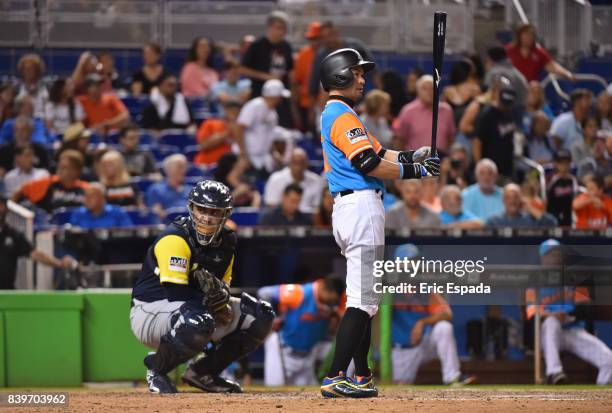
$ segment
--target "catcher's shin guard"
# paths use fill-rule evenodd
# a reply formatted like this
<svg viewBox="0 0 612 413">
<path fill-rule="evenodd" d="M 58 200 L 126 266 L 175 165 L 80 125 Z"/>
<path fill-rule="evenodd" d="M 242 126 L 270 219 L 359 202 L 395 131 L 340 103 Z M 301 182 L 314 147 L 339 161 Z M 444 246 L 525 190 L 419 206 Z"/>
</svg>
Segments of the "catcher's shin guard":
<svg viewBox="0 0 612 413">
<path fill-rule="evenodd" d="M 199 360 L 191 366 L 194 371 L 201 375 L 209 374 L 215 376 L 219 374 L 234 361 L 242 358 L 249 354 L 261 345 L 271 330 L 273 320 L 275 316 L 274 312 L 270 304 L 264 301 L 255 299 L 244 292 L 241 297 L 240 307 L 241 311 L 241 318 L 235 331 L 222 338 L 218 346 L 207 352 L 206 356 Z M 247 315 L 251 315 L 255 318 L 247 329 L 240 329 Z"/>
<path fill-rule="evenodd" d="M 156 353 L 146 356 L 144 362 L 147 368 L 161 374 L 166 374 L 180 364 L 188 360 L 197 354 L 203 351 L 205 347 L 210 340 L 215 328 L 213 317 L 202 308 L 189 303 L 185 303 L 180 307 L 178 316 L 174 322 L 172 330 L 160 338 L 160 344 Z"/>
</svg>

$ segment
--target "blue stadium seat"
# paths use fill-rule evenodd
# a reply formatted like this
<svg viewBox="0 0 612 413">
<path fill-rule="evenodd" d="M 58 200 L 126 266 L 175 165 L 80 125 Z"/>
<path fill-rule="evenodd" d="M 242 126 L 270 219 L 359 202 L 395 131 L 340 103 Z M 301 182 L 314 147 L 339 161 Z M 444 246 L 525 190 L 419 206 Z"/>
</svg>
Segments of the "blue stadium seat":
<svg viewBox="0 0 612 413">
<path fill-rule="evenodd" d="M 302 148 L 307 153 L 309 158 L 311 161 L 316 160 L 322 160 L 323 158 L 322 147 L 319 141 L 312 139 L 301 139 L 296 142 L 298 147 Z"/>
<path fill-rule="evenodd" d="M 195 136 L 186 132 L 178 130 L 169 130 L 169 131 L 162 132 L 158 142 L 162 145 L 166 145 L 178 147 L 181 152 L 187 147 L 192 146 L 197 144 Z"/>
<path fill-rule="evenodd" d="M 148 178 L 133 177 L 130 181 L 136 185 L 140 191 L 142 193 L 146 193 L 146 192 L 150 186 L 159 181 L 152 179 Z"/>
<path fill-rule="evenodd" d="M 119 143 L 120 131 L 113 131 L 115 132 L 110 132 L 106 137 L 106 143 L 110 145 L 116 145 Z"/>
<path fill-rule="evenodd" d="M 104 142 L 104 140 L 102 136 L 95 132 L 93 132 L 90 137 L 89 140 L 89 144 L 92 145 L 97 145 Z"/>
<path fill-rule="evenodd" d="M 68 224 L 70 219 L 71 214 L 77 209 L 75 208 L 61 208 L 56 211 L 51 215 L 50 222 L 52 225 L 56 225 L 61 226 Z"/>
<path fill-rule="evenodd" d="M 157 144 L 157 142 L 153 136 L 148 130 L 142 129 L 140 131 L 140 145 L 148 145 L 152 146 Z"/>
<path fill-rule="evenodd" d="M 171 208 L 166 211 L 165 223 L 168 224 L 175 220 L 177 218 L 181 216 L 187 216 L 188 212 L 187 208 L 183 207 L 179 207 L 175 208 Z"/>
<path fill-rule="evenodd" d="M 128 110 L 132 119 L 137 122 L 139 122 L 143 111 L 150 102 L 147 96 L 127 96 L 122 98 L 121 99 Z"/>
<path fill-rule="evenodd" d="M 206 99 L 202 98 L 190 98 L 189 100 L 194 118 L 200 122 L 205 119 L 214 118 L 219 116 L 219 109 L 217 103 L 211 100 Z"/>
<path fill-rule="evenodd" d="M 188 178 L 195 178 L 202 179 L 205 175 L 205 170 L 201 168 L 196 165 L 190 164 L 187 170 L 186 175 Z"/>
<path fill-rule="evenodd" d="M 156 160 L 157 161 L 161 161 L 166 157 L 172 154 L 178 153 L 182 152 L 178 146 L 160 144 L 149 147 Z"/>
<path fill-rule="evenodd" d="M 208 177 L 202 176 L 204 175 L 201 175 L 197 176 L 187 176 L 185 179 L 185 184 L 189 186 L 193 186 L 199 182 Z"/>
<path fill-rule="evenodd" d="M 246 207 L 239 207 L 234 210 L 230 217 L 231 220 L 235 222 L 239 226 L 252 226 L 257 224 L 259 217 L 260 211 L 258 208 Z"/>
<path fill-rule="evenodd" d="M 183 153 L 191 163 L 193 160 L 197 154 L 200 150 L 200 146 L 198 145 L 192 145 L 188 146 L 183 149 Z"/>
<path fill-rule="evenodd" d="M 149 210 L 135 209 L 131 209 L 126 211 L 127 212 L 132 222 L 135 226 L 152 225 L 156 225 L 161 224 L 161 220 L 159 216 L 154 212 Z"/>
</svg>

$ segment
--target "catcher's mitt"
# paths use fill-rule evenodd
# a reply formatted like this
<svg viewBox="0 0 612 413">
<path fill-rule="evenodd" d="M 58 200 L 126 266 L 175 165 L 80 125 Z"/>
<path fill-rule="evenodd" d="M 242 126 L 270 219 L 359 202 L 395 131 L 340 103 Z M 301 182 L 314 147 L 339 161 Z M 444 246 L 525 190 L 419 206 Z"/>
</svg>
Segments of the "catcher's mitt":
<svg viewBox="0 0 612 413">
<path fill-rule="evenodd" d="M 203 305 L 207 307 L 213 314 L 225 309 L 229 302 L 231 296 L 230 293 L 229 288 L 226 283 L 205 269 L 201 268 L 194 272 L 194 276 L 198 281 L 200 288 L 204 295 L 203 301 Z"/>
</svg>

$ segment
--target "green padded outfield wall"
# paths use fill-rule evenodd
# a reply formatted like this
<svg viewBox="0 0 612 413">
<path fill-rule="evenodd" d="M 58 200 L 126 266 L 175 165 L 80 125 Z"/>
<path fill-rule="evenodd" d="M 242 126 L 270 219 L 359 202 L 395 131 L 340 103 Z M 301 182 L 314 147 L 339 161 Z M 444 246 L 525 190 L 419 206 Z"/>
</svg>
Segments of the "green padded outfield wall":
<svg viewBox="0 0 612 413">
<path fill-rule="evenodd" d="M 83 381 L 109 381 L 142 380 L 145 374 L 143 359 L 150 349 L 139 343 L 131 331 L 129 319 L 130 303 L 130 290 L 110 289 L 112 290 L 87 290 L 83 294 L 85 300 L 82 318 L 83 344 Z"/>
<path fill-rule="evenodd" d="M 6 387 L 6 371 L 5 364 L 6 360 L 5 349 L 5 335 L 4 330 L 5 332 L 4 321 L 4 312 L 0 309 L 0 387 Z"/>
<path fill-rule="evenodd" d="M 43 386 L 79 386 L 82 382 L 81 314 L 83 307 L 83 295 L 67 292 L 1 292 L 0 297 L 0 310 L 4 319 L 3 337 L 5 369 L 4 367 L 5 386 L 12 387 Z"/>
<path fill-rule="evenodd" d="M 131 331 L 129 321 L 130 291 L 113 289 L 115 290 L 90 290 L 79 292 L 0 291 L 0 387 L 42 387 L 79 386 L 85 381 L 110 381 L 143 380 L 145 371 L 143 361 L 148 349 L 137 341 Z"/>
</svg>

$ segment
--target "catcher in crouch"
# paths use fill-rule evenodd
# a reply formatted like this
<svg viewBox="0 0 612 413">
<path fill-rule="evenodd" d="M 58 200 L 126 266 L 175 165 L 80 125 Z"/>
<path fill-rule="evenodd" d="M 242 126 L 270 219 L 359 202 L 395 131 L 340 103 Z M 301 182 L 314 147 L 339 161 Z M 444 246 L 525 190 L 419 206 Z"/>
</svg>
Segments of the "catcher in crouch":
<svg viewBox="0 0 612 413">
<path fill-rule="evenodd" d="M 132 331 L 142 343 L 157 350 L 144 358 L 147 369 L 146 379 L 151 393 L 176 393 L 177 389 L 166 374 L 203 351 L 205 355 L 189 365 L 182 378 L 185 383 L 207 392 L 242 392 L 241 388 L 237 383 L 222 379 L 219 374 L 234 361 L 247 355 L 261 345 L 271 329 L 274 313 L 270 304 L 243 293 L 241 298 L 231 297 L 229 289 L 235 257 L 236 234 L 223 225 L 231 212 L 232 199 L 228 187 L 216 181 L 206 180 L 196 184 L 190 193 L 188 202 L 189 216 L 179 218 L 170 224 L 149 249 L 132 293 L 132 305 L 130 317 Z"/>
</svg>

